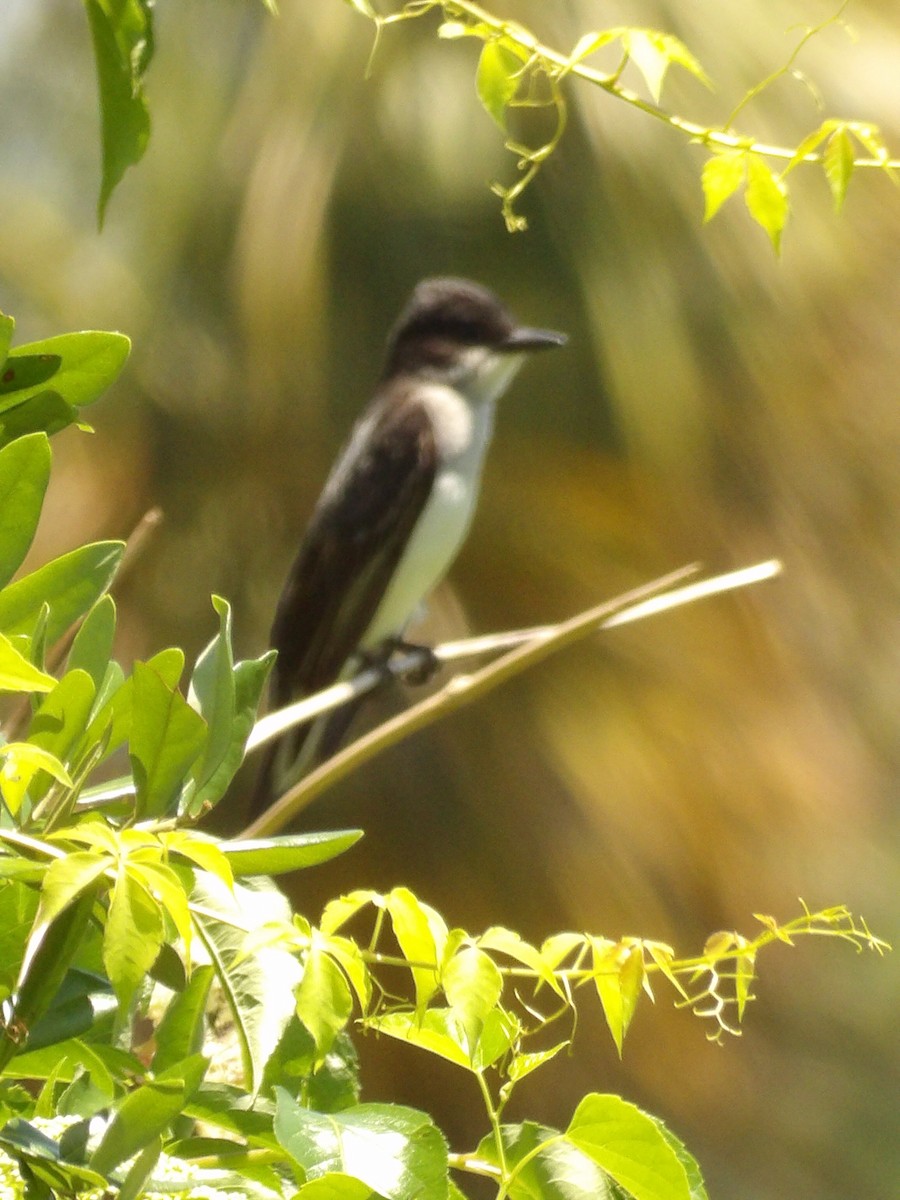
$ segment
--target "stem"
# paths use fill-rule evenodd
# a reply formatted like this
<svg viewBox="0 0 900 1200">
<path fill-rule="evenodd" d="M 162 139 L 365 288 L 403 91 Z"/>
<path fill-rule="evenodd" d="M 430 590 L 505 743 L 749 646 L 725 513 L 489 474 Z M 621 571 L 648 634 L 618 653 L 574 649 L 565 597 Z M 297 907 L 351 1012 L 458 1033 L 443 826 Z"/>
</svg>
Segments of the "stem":
<svg viewBox="0 0 900 1200">
<path fill-rule="evenodd" d="M 672 586 L 697 570 L 696 566 L 684 567 L 549 628 L 470 675 L 456 675 L 444 688 L 369 732 L 304 777 L 241 833 L 242 837 L 270 836 L 295 819 L 312 801 L 372 757 L 442 717 L 476 699 L 516 675 L 593 632 L 654 615 L 684 603 L 774 577 L 782 570 L 779 562 L 772 560 L 674 590 Z"/>
</svg>

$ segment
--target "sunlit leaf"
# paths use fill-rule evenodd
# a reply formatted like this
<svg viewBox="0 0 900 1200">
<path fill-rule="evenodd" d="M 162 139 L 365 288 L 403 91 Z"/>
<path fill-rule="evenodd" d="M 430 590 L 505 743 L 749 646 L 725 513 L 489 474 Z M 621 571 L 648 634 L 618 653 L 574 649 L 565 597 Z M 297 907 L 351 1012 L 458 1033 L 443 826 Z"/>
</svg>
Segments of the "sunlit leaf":
<svg viewBox="0 0 900 1200">
<path fill-rule="evenodd" d="M 480 55 L 476 78 L 477 94 L 484 108 L 502 130 L 506 131 L 506 109 L 518 91 L 523 63 L 519 56 L 498 39 L 485 42 Z"/>
<path fill-rule="evenodd" d="M 302 869 L 328 861 L 350 848 L 363 836 L 361 830 L 280 835 L 262 839 L 229 841 L 221 843 L 221 850 L 236 876 L 277 875 Z"/>
<path fill-rule="evenodd" d="M 705 202 L 704 222 L 708 222 L 714 217 L 726 200 L 743 185 L 747 172 L 747 154 L 742 150 L 733 150 L 715 154 L 707 160 L 702 169 L 701 179 Z"/>
<path fill-rule="evenodd" d="M 243 758 L 245 743 L 254 723 L 263 688 L 274 658 L 273 651 L 259 659 L 233 664 L 230 605 L 219 597 L 213 597 L 213 604 L 220 618 L 220 630 L 198 659 L 191 680 L 188 700 L 201 714 L 208 724 L 209 732 L 203 754 L 192 770 L 193 791 L 185 803 L 190 813 L 197 813 L 214 805 L 224 794 Z"/>
<path fill-rule="evenodd" d="M 352 998 L 345 975 L 328 953 L 327 948 L 318 938 L 314 938 L 304 959 L 302 978 L 296 992 L 296 1013 L 315 1041 L 317 1061 L 321 1061 L 330 1049 L 335 1037 L 346 1025 L 352 1013 Z"/>
<path fill-rule="evenodd" d="M 329 902 L 324 909 L 319 925 L 324 933 L 334 933 L 362 909 L 371 904 L 383 905 L 383 897 L 377 892 L 367 889 L 359 889 L 354 891 Z"/>
<path fill-rule="evenodd" d="M 200 1086 L 208 1064 L 207 1060 L 200 1055 L 193 1055 L 127 1094 L 119 1104 L 110 1123 L 89 1160 L 91 1168 L 105 1174 L 141 1150 L 171 1126 Z"/>
<path fill-rule="evenodd" d="M 13 692 L 50 692 L 56 685 L 55 678 L 40 670 L 24 657 L 6 637 L 0 634 L 0 691 Z"/>
<path fill-rule="evenodd" d="M 0 586 L 5 585 L 22 563 L 31 544 L 39 520 L 50 471 L 51 455 L 47 437 L 41 434 L 32 434 L 4 447 L 0 452 Z"/>
<path fill-rule="evenodd" d="M 848 185 L 854 169 L 854 151 L 851 137 L 844 127 L 835 130 L 827 142 L 824 155 L 824 168 L 837 213 L 842 209 Z"/>
<path fill-rule="evenodd" d="M 79 421 L 79 410 L 54 391 L 45 391 L 32 396 L 24 402 L 2 412 L 0 416 L 0 446 L 6 446 L 25 436 L 40 433 L 51 436 L 77 422 L 83 430 L 90 431 L 91 427 Z"/>
<path fill-rule="evenodd" d="M 19 633 L 32 634 L 42 608 L 46 603 L 49 611 L 46 630 L 46 641 L 52 645 L 73 622 L 84 615 L 110 584 L 120 561 L 124 546 L 122 542 L 108 541 L 86 545 L 60 557 L 4 588 L 0 593 L 0 628 L 8 635 Z"/>
<path fill-rule="evenodd" d="M 417 1007 L 422 1011 L 439 986 L 439 977 L 435 966 L 442 960 L 447 934 L 447 927 L 440 915 L 433 908 L 419 900 L 408 888 L 395 888 L 387 896 L 387 908 L 391 918 L 393 930 L 404 956 L 410 963 L 415 986 Z"/>
<path fill-rule="evenodd" d="M 311 1179 L 337 1172 L 359 1179 L 385 1200 L 407 1200 L 413 1196 L 426 1200 L 439 1200 L 447 1191 L 448 1154 L 445 1140 L 428 1115 L 413 1109 L 394 1104 L 361 1104 L 334 1114 L 315 1113 L 301 1106 L 283 1088 L 278 1088 L 274 1130 L 280 1144 Z"/>
<path fill-rule="evenodd" d="M 745 197 L 748 210 L 755 221 L 766 231 L 776 252 L 780 252 L 781 238 L 789 213 L 789 206 L 787 185 L 759 155 L 749 155 L 748 160 L 748 180 Z"/>
<path fill-rule="evenodd" d="M 111 596 L 105 595 L 96 602 L 85 618 L 74 639 L 67 660 L 67 670 L 81 669 L 92 678 L 96 689 L 100 689 L 106 676 L 113 645 L 116 623 L 116 606 Z"/>
<path fill-rule="evenodd" d="M 15 320 L 10 316 L 0 313 L 0 368 L 5 363 L 10 347 L 15 327 Z M 0 374 L 0 380 L 2 380 L 2 374 Z"/>
<path fill-rule="evenodd" d="M 122 867 L 119 871 L 110 900 L 103 945 L 104 966 L 118 998 L 121 1011 L 125 1011 L 135 991 L 147 976 L 159 952 L 165 932 L 160 906 L 130 871 Z"/>
<path fill-rule="evenodd" d="M 499 926 L 490 928 L 477 939 L 477 944 L 484 949 L 501 952 L 533 970 L 537 976 L 551 987 L 561 998 L 564 993 L 551 968 L 537 949 L 522 939 L 518 933 Z"/>
<path fill-rule="evenodd" d="M 52 691 L 43 698 L 32 720 L 29 740 L 65 763 L 75 758 L 87 725 L 95 693 L 94 683 L 90 676 L 82 670 L 73 670 L 65 674 Z M 37 786 L 30 791 L 34 802 L 44 795 L 49 785 L 49 780 L 45 786 Z"/>
<path fill-rule="evenodd" d="M 470 1047 L 474 1048 L 481 1034 L 485 1020 L 499 1002 L 503 989 L 503 978 L 495 963 L 484 951 L 468 945 L 454 955 L 441 972 L 441 984 L 450 1006 L 459 1016 L 468 1034 Z"/>
<path fill-rule="evenodd" d="M 240 957 L 248 932 L 271 921 L 290 922 L 291 912 L 286 900 L 272 885 L 261 881 L 252 886 L 237 883 L 232 891 L 213 875 L 197 871 L 191 898 L 195 933 L 200 936 L 216 972 L 217 981 L 231 1015 L 244 1064 L 246 1089 L 253 1093 L 260 1086 L 266 1062 L 277 1046 L 295 1008 L 293 991 L 300 979 L 301 968 L 292 954 L 275 946 L 261 949 L 250 956 Z"/>
<path fill-rule="evenodd" d="M 623 31 L 622 42 L 629 56 L 643 76 L 654 102 L 659 103 L 663 83 L 669 66 L 674 64 L 682 67 L 708 87 L 709 80 L 699 63 L 683 43 L 671 34 L 650 29 L 629 28 Z"/>
<path fill-rule="evenodd" d="M 16 742 L 0 746 L 0 791 L 9 811 L 14 815 L 18 812 L 27 789 L 36 773 L 41 770 L 70 789 L 74 784 L 64 766 L 55 755 L 39 746 L 29 742 Z"/>
<path fill-rule="evenodd" d="M 195 966 L 185 987 L 181 992 L 173 995 L 155 1032 L 156 1050 L 152 1061 L 153 1070 L 158 1073 L 176 1065 L 202 1048 L 205 1035 L 206 1008 L 210 987 L 214 977 L 214 971 L 211 965 Z"/>
<path fill-rule="evenodd" d="M 606 1020 L 619 1054 L 621 1057 L 624 1038 L 636 1008 L 644 977 L 643 956 L 639 946 L 629 946 L 592 939 L 593 978 Z"/>
<path fill-rule="evenodd" d="M 461 1020 L 452 1010 L 430 1007 L 420 1017 L 411 1012 L 393 1012 L 371 1018 L 366 1022 L 366 1026 L 394 1038 L 411 1044 L 469 1070 L 473 1068 L 467 1033 Z"/>
<path fill-rule="evenodd" d="M 207 734 L 207 724 L 174 687 L 170 687 L 148 664 L 137 662 L 134 667 L 134 709 L 129 748 L 134 774 L 139 811 L 146 816 L 158 816 L 170 810 L 191 767 L 203 749 Z"/>
<path fill-rule="evenodd" d="M 130 339 L 122 333 L 103 331 L 80 331 L 56 336 L 16 347 L 10 354 L 4 371 L 14 370 L 22 359 L 58 359 L 58 364 L 52 374 L 52 389 L 69 404 L 79 408 L 97 400 L 119 376 L 130 353 Z M 46 389 L 41 382 L 25 389 L 23 393 L 17 393 L 17 403 Z"/>
<path fill-rule="evenodd" d="M 581 1151 L 622 1186 L 634 1200 L 693 1200 L 685 1168 L 662 1132 L 659 1124 L 635 1106 L 614 1095 L 590 1094 L 581 1101 L 565 1134 L 566 1140 Z"/>
</svg>

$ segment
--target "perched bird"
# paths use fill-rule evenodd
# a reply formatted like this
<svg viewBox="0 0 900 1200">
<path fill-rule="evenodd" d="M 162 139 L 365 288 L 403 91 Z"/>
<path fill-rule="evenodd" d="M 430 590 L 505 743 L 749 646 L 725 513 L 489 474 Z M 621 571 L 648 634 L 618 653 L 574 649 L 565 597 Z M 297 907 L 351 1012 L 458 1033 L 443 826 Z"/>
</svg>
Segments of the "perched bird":
<svg viewBox="0 0 900 1200">
<path fill-rule="evenodd" d="M 566 343 L 564 334 L 519 325 L 494 293 L 465 279 L 435 278 L 419 282 L 389 337 L 385 366 L 377 390 L 327 479 L 278 603 L 270 640 L 278 652 L 270 686 L 271 707 L 279 708 L 351 674 L 363 661 L 387 658 L 428 594 L 446 574 L 466 537 L 477 500 L 485 455 L 491 437 L 495 405 L 529 352 Z M 334 749 L 351 716 L 342 711 L 284 735 L 268 754 L 253 798 L 254 815 Z"/>
</svg>

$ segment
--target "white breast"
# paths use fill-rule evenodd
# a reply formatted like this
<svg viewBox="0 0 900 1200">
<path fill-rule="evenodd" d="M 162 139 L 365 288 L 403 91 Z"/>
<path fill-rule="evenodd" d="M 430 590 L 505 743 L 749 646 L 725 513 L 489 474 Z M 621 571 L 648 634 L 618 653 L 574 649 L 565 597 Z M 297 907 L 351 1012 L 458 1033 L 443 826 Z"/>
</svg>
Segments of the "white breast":
<svg viewBox="0 0 900 1200">
<path fill-rule="evenodd" d="M 493 427 L 494 404 L 492 400 L 469 404 L 454 389 L 435 384 L 422 389 L 422 401 L 428 405 L 433 421 L 439 465 L 430 497 L 414 530 L 392 581 L 362 641 L 363 648 L 371 648 L 387 637 L 400 635 L 424 599 L 446 574 L 463 542 L 470 526 L 479 490 L 484 458 Z"/>
</svg>

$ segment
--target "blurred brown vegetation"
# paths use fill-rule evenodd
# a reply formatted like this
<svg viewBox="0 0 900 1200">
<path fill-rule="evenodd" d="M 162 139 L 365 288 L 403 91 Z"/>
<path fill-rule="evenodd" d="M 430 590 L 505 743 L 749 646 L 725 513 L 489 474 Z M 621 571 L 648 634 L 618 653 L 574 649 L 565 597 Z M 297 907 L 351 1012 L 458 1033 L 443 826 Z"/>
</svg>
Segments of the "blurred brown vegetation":
<svg viewBox="0 0 900 1200">
<path fill-rule="evenodd" d="M 372 30 L 340 0 L 283 0 L 277 22 L 250 0 L 175 0 L 158 8 L 158 53 L 148 84 L 155 131 L 148 155 L 115 195 L 102 236 L 94 228 L 98 157 L 93 69 L 84 12 L 64 0 L 8 0 L 0 17 L 0 307 L 19 319 L 19 341 L 76 328 L 120 328 L 135 340 L 128 374 L 93 414 L 97 433 L 56 439 L 56 472 L 35 559 L 92 537 L 125 534 L 150 504 L 162 504 L 167 522 L 120 594 L 122 661 L 176 642 L 194 653 L 213 633 L 212 590 L 234 600 L 240 652 L 259 652 L 284 572 L 333 454 L 376 378 L 385 331 L 415 280 L 432 273 L 470 274 L 498 290 L 524 319 L 570 331 L 570 348 L 529 365 L 503 407 L 476 526 L 433 619 L 438 635 L 550 621 L 690 560 L 721 570 L 774 554 L 786 563 L 782 580 L 588 642 L 393 753 L 306 814 L 307 827 L 363 826 L 362 849 L 297 881 L 297 901 L 308 910 L 345 887 L 407 883 L 466 928 L 502 921 L 535 938 L 565 927 L 666 939 L 687 954 L 719 926 L 753 931 L 752 914 L 846 902 L 885 937 L 897 936 L 898 668 L 900 664 L 900 336 L 900 194 L 878 175 L 855 178 L 840 218 L 817 171 L 794 173 L 795 211 L 779 262 L 736 198 L 704 230 L 698 176 L 702 153 L 675 133 L 573 81 L 570 131 L 524 205 L 531 231 L 508 237 L 486 182 L 512 169 L 473 92 L 474 46 L 436 43 L 424 23 L 389 30 L 366 80 Z M 563 1123 L 584 1090 L 618 1090 L 662 1115 L 700 1157 L 713 1195 L 741 1200 L 885 1200 L 898 1194 L 896 966 L 823 942 L 769 953 L 742 1041 L 707 1047 L 700 1024 L 662 1003 L 639 1014 L 619 1065 L 595 1019 L 579 1026 L 576 1056 L 523 1089 L 517 1115 Z M 721 89 L 714 95 L 672 75 L 669 104 L 713 122 L 791 52 L 799 23 L 818 23 L 831 9 L 820 3 L 660 3 L 605 7 L 601 20 L 668 27 L 687 41 Z M 833 27 L 808 46 L 800 65 L 823 89 L 828 115 L 874 119 L 900 147 L 900 15 L 893 5 L 861 0 L 850 11 L 858 41 Z M 363 1054 L 369 1095 L 430 1106 L 461 1150 L 473 1139 L 477 1099 L 449 1073 L 377 1046 Z M 795 140 L 822 118 L 809 89 L 787 77 L 747 110 L 746 124 L 771 141 Z M 502 6 L 562 47 L 599 21 L 595 4 L 522 2 Z M 225 822 L 240 825 L 240 794 Z"/>
</svg>

